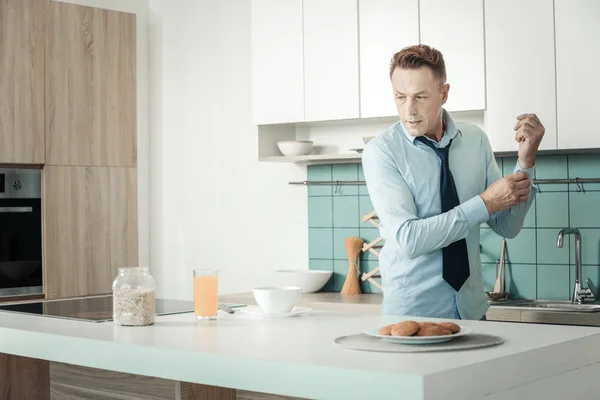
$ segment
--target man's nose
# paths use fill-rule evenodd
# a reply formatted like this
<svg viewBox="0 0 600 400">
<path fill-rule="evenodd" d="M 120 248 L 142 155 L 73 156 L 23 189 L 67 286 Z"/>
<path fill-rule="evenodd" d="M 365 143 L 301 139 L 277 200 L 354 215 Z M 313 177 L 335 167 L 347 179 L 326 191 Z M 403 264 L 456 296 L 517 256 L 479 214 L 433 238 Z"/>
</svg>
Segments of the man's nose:
<svg viewBox="0 0 600 400">
<path fill-rule="evenodd" d="M 407 99 L 407 105 L 406 103 L 407 108 L 406 108 L 409 115 L 416 115 L 417 113 L 417 105 L 415 100 L 410 98 Z"/>
</svg>

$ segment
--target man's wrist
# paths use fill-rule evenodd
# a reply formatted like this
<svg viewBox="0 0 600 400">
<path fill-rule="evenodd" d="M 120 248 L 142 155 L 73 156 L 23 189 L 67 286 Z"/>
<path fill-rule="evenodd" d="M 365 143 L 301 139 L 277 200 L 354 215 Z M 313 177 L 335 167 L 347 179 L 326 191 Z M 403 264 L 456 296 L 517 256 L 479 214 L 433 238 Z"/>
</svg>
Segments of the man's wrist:
<svg viewBox="0 0 600 400">
<path fill-rule="evenodd" d="M 485 192 L 481 194 L 480 195 L 480 196 L 488 211 L 488 214 L 491 215 L 495 212 L 495 210 L 493 206 L 493 202 L 489 199 L 487 197 L 485 193 Z"/>
<path fill-rule="evenodd" d="M 535 164 L 535 156 L 533 157 L 519 157 L 518 160 L 519 165 L 522 169 L 526 170 L 532 168 Z"/>
</svg>

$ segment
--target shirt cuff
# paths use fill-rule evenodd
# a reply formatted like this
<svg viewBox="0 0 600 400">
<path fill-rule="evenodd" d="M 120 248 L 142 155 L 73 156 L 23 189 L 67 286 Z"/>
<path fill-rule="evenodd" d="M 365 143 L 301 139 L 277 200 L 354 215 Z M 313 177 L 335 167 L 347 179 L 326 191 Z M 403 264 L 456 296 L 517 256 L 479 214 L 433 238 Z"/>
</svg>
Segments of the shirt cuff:
<svg viewBox="0 0 600 400">
<path fill-rule="evenodd" d="M 490 215 L 483 199 L 478 195 L 477 195 L 459 206 L 463 212 L 468 223 L 472 227 L 483 223 L 489 220 Z"/>
<path fill-rule="evenodd" d="M 531 180 L 533 176 L 534 178 L 534 173 L 535 165 L 528 169 L 523 169 L 520 165 L 518 160 L 517 160 L 515 168 L 513 172 L 514 173 L 521 171 L 525 172 Z"/>
</svg>

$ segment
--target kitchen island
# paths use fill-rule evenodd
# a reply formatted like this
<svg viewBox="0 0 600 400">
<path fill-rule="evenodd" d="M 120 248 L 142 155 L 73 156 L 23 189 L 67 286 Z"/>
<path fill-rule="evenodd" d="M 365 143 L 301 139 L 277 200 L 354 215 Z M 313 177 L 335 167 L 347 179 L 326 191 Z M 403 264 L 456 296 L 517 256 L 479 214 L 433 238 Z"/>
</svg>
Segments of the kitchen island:
<svg viewBox="0 0 600 400">
<path fill-rule="evenodd" d="M 260 393 L 318 399 L 450 399 L 559 398 L 596 395 L 595 378 L 600 371 L 600 328 L 474 321 L 460 321 L 474 332 L 499 336 L 506 341 L 499 346 L 463 351 L 420 353 L 383 353 L 347 350 L 333 343 L 335 338 L 398 321 L 399 317 L 385 316 L 365 312 L 359 308 L 357 313 L 318 310 L 297 317 L 268 319 L 239 312 L 233 314 L 219 313 L 219 320 L 196 322 L 192 313 L 157 317 L 155 325 L 135 328 L 115 326 L 112 322 L 92 323 L 0 312 L 0 350 L 3 369 L 0 382 L 0 399 L 20 400 L 9 393 L 19 393 L 18 385 L 35 382 L 40 394 L 50 387 L 48 369 L 52 364 L 84 367 L 144 377 L 162 382 L 184 382 L 175 387 L 172 398 L 235 399 L 237 393 Z M 60 399 L 58 387 L 51 398 Z M 168 398 L 136 396 L 130 398 Z"/>
</svg>

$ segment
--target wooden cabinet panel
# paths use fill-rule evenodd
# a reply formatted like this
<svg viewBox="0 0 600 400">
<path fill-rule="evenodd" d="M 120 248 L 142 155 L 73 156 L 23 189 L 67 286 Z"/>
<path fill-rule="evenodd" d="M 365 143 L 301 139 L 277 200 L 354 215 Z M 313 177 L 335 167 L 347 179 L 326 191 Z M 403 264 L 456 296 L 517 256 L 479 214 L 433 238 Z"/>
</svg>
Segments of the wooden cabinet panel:
<svg viewBox="0 0 600 400">
<path fill-rule="evenodd" d="M 597 22 L 600 18 L 600 2 L 593 0 L 555 0 L 557 98 L 558 138 L 558 149 L 588 148 L 600 148 L 600 135 L 597 133 L 595 115 L 600 107 L 600 100 L 598 96 L 600 89 L 600 81 L 593 79 L 597 72 L 597 67 L 600 62 L 600 26 Z"/>
<path fill-rule="evenodd" d="M 51 400 L 87 399 L 104 400 L 175 400 L 177 382 L 169 380 L 98 369 L 53 362 L 50 365 L 50 378 Z"/>
<path fill-rule="evenodd" d="M 0 0 L 0 163 L 29 164 L 44 164 L 44 48 L 46 20 L 49 4 L 48 0 Z"/>
<path fill-rule="evenodd" d="M 137 266 L 138 259 L 137 210 L 137 170 L 133 168 L 47 166 L 43 171 L 44 262 L 44 281 L 46 297 L 50 299 L 106 293 L 111 293 L 111 285 L 119 267 Z"/>
<path fill-rule="evenodd" d="M 514 139 L 514 127 L 517 122 L 516 117 L 524 113 L 536 113 L 544 125 L 547 132 L 540 146 L 541 150 L 557 148 L 554 31 L 554 17 L 553 2 L 545 0 L 485 0 L 486 79 L 487 89 L 486 130 L 494 151 L 518 151 L 518 144 Z"/>
<path fill-rule="evenodd" d="M 302 400 L 300 398 L 210 386 L 189 383 L 104 370 L 61 363 L 51 362 L 49 368 L 51 395 L 52 400 L 92 399 L 97 400 L 110 400 L 114 399 L 125 400 Z"/>
<path fill-rule="evenodd" d="M 0 400 L 50 400 L 50 393 L 49 362 L 47 361 L 23 357 L 0 353 Z"/>
<path fill-rule="evenodd" d="M 137 137 L 136 94 L 136 15 L 132 14 L 52 1 L 50 22 L 46 44 L 47 61 L 46 74 L 46 163 L 52 165 L 109 166 L 135 166 L 137 157 L 136 150 Z"/>
<path fill-rule="evenodd" d="M 179 382 L 179 400 L 236 400 L 236 390 L 234 389 L 199 384 L 195 384 L 184 382 Z"/>
</svg>

